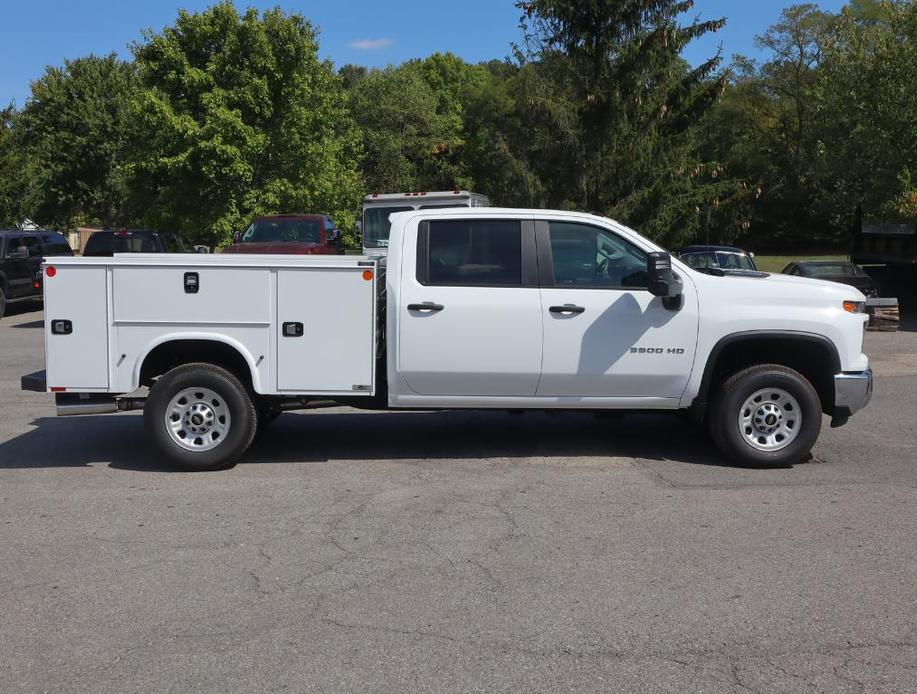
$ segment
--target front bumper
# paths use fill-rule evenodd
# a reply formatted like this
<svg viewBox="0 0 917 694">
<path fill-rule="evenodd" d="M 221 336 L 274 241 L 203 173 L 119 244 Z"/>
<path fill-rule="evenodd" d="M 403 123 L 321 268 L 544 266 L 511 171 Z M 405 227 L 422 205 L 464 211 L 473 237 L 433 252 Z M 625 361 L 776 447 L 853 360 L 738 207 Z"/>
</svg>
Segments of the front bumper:
<svg viewBox="0 0 917 694">
<path fill-rule="evenodd" d="M 850 416 L 866 407 L 871 400 L 874 390 L 874 381 L 872 369 L 868 368 L 861 372 L 843 373 L 834 375 L 835 392 L 834 415 L 833 426 L 838 426 L 846 421 Z"/>
</svg>

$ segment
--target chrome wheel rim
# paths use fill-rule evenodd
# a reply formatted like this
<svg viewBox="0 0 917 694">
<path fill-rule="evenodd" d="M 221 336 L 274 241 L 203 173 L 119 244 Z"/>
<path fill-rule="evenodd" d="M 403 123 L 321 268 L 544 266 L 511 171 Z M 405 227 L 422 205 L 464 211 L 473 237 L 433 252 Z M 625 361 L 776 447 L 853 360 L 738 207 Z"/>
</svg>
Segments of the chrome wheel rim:
<svg viewBox="0 0 917 694">
<path fill-rule="evenodd" d="M 177 393 L 171 400 L 166 410 L 165 417 L 166 429 L 174 443 L 186 450 L 197 452 L 210 450 L 220 445 L 227 437 L 231 424 L 230 412 L 224 398 L 215 391 L 205 388 L 187 388 Z"/>
<path fill-rule="evenodd" d="M 738 420 L 739 430 L 745 441 L 753 448 L 760 451 L 768 452 L 780 450 L 791 444 L 798 437 L 802 423 L 802 414 L 797 400 L 788 391 L 778 388 L 769 388 L 756 391 L 746 400 L 739 411 Z"/>
</svg>

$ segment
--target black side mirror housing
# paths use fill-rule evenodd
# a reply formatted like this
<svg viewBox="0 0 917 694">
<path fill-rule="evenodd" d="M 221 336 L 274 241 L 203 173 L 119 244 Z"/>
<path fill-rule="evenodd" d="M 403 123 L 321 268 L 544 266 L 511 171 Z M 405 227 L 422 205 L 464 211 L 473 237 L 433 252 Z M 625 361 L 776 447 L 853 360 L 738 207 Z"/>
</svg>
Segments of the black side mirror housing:
<svg viewBox="0 0 917 694">
<path fill-rule="evenodd" d="M 671 255 L 665 252 L 650 252 L 647 261 L 648 289 L 652 295 L 663 298 L 663 305 L 670 310 L 679 310 L 682 304 L 683 286 L 682 280 L 672 271 Z"/>
<path fill-rule="evenodd" d="M 234 244 L 238 244 L 241 240 L 242 236 L 242 232 L 235 232 L 232 237 L 232 243 Z"/>
</svg>

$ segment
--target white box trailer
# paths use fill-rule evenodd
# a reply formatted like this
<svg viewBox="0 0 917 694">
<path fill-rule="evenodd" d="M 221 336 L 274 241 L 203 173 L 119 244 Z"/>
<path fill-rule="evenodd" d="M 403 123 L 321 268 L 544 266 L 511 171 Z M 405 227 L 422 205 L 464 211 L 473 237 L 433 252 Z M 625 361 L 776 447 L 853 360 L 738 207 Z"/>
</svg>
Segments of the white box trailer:
<svg viewBox="0 0 917 694">
<path fill-rule="evenodd" d="M 142 385 L 141 371 L 161 344 L 174 352 L 176 338 L 192 349 L 195 340 L 227 345 L 244 358 L 252 378 L 252 387 L 258 395 L 320 396 L 373 395 L 375 382 L 377 274 L 376 262 L 355 256 L 263 256 L 127 254 L 108 258 L 56 258 L 45 266 L 45 306 L 46 374 L 48 390 L 60 393 L 131 393 Z"/>
</svg>

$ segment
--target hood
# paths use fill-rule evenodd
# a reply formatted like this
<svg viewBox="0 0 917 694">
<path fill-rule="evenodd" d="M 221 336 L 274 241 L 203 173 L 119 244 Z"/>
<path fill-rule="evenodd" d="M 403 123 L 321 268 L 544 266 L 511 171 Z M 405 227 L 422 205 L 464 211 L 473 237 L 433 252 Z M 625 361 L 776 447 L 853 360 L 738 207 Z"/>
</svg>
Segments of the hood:
<svg viewBox="0 0 917 694">
<path fill-rule="evenodd" d="M 831 282 L 842 284 L 854 287 L 865 293 L 867 290 L 871 290 L 875 288 L 875 284 L 871 277 L 865 276 L 826 276 L 818 279 Z"/>
<path fill-rule="evenodd" d="M 818 305 L 824 302 L 834 305 L 839 300 L 865 300 L 864 296 L 857 288 L 836 282 L 790 275 L 761 273 L 757 275 L 731 273 L 718 276 L 692 271 L 691 277 L 695 284 L 718 295 L 731 295 L 749 298 L 755 297 L 763 301 L 778 299 L 804 305 Z"/>
<path fill-rule="evenodd" d="M 277 242 L 251 243 L 240 243 L 231 245 L 223 249 L 222 253 L 263 254 L 289 254 L 296 255 L 313 253 L 316 249 L 321 247 L 321 244 L 313 242 L 287 241 L 279 241 Z"/>
<path fill-rule="evenodd" d="M 845 282 L 841 282 L 840 278 L 836 279 L 820 278 L 811 278 L 799 276 L 779 274 L 770 274 L 765 281 L 797 286 L 801 289 L 827 288 L 831 288 L 837 291 L 850 293 L 850 287 L 859 288 L 860 285 L 855 285 Z M 872 282 L 869 278 L 862 278 L 867 281 L 864 286 L 871 286 Z M 850 300 L 858 297 L 850 296 Z"/>
</svg>

